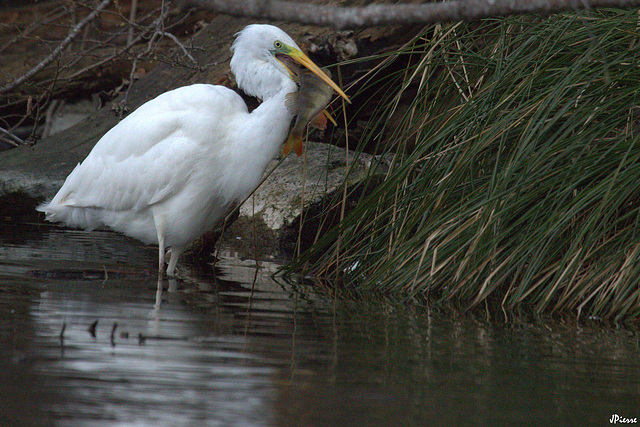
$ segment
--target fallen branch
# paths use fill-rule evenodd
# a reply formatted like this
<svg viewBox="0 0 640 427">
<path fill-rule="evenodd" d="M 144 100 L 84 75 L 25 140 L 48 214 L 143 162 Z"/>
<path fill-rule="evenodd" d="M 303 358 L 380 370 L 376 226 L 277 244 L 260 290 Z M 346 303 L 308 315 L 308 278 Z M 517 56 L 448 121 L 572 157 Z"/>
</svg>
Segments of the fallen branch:
<svg viewBox="0 0 640 427">
<path fill-rule="evenodd" d="M 362 7 L 339 7 L 274 0 L 188 0 L 187 3 L 230 15 L 280 20 L 334 27 L 338 29 L 393 24 L 421 24 L 456 21 L 468 21 L 495 16 L 503 16 L 527 13 L 539 13 L 548 14 L 568 10 L 590 9 L 603 7 L 616 8 L 631 8 L 640 6 L 640 0 L 464 0 L 444 1 L 422 4 L 373 4 Z"/>
<path fill-rule="evenodd" d="M 37 73 L 55 60 L 68 45 L 75 39 L 82 29 L 98 15 L 104 8 L 110 4 L 112 0 L 103 0 L 89 15 L 75 26 L 64 40 L 55 48 L 53 52 L 42 61 L 24 74 L 13 81 L 0 88 L 0 94 L 13 89 Z"/>
</svg>

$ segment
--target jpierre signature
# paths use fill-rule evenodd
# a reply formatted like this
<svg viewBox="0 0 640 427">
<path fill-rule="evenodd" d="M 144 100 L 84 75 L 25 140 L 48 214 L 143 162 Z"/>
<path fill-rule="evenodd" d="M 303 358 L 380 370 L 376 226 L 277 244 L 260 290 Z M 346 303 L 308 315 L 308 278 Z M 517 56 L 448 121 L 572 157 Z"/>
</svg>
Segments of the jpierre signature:
<svg viewBox="0 0 640 427">
<path fill-rule="evenodd" d="M 630 418 L 622 417 L 617 414 L 613 414 L 611 417 L 610 422 L 612 424 L 618 424 L 616 423 L 625 424 L 636 424 L 637 422 L 637 418 Z"/>
</svg>

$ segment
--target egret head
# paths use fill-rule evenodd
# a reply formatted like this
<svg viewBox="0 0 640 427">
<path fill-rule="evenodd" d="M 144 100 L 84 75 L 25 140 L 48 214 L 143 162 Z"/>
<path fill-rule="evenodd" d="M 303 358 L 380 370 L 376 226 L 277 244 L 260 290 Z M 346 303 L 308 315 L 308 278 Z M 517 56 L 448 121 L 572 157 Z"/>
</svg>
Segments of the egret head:
<svg viewBox="0 0 640 427">
<path fill-rule="evenodd" d="M 279 28 L 269 25 L 254 24 L 246 27 L 238 33 L 237 37 L 232 47 L 233 56 L 231 60 L 231 69 L 235 76 L 239 86 L 248 94 L 263 99 L 273 96 L 283 88 L 290 88 L 295 91 L 295 84 L 292 79 L 295 66 L 302 66 L 307 68 L 327 83 L 339 94 L 349 102 L 348 98 L 344 93 L 325 73 L 304 54 L 292 38 Z"/>
</svg>

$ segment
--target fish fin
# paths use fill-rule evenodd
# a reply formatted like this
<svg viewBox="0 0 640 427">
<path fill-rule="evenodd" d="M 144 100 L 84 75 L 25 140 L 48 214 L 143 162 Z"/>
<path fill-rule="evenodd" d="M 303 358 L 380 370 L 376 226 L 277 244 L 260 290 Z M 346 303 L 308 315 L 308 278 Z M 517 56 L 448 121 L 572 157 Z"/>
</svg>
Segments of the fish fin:
<svg viewBox="0 0 640 427">
<path fill-rule="evenodd" d="M 316 128 L 320 130 L 326 130 L 327 120 L 323 112 L 319 112 L 311 121 L 310 124 Z"/>
<path fill-rule="evenodd" d="M 285 100 L 285 106 L 290 114 L 293 115 L 297 115 L 298 93 L 299 92 L 291 92 L 286 95 Z"/>
<path fill-rule="evenodd" d="M 313 118 L 310 123 L 316 128 L 320 130 L 325 130 L 327 123 L 327 119 L 335 126 L 337 126 L 337 123 L 327 109 L 324 109 Z"/>
<path fill-rule="evenodd" d="M 292 148 L 300 158 L 303 152 L 303 143 L 302 136 L 295 133 L 291 133 L 287 139 L 284 146 L 282 152 L 284 156 L 288 155 Z"/>
</svg>

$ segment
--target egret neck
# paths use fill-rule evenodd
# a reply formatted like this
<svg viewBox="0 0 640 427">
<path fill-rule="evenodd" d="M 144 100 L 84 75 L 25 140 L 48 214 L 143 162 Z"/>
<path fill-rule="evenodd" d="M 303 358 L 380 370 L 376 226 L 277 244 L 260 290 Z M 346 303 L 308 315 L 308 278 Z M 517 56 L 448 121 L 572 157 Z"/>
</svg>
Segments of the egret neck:
<svg viewBox="0 0 640 427">
<path fill-rule="evenodd" d="M 286 94 L 296 91 L 296 84 L 288 79 L 282 79 L 281 89 L 274 95 L 266 99 L 246 117 L 239 119 L 237 125 L 237 137 L 228 152 L 230 157 L 227 166 L 227 170 L 224 175 L 229 181 L 226 188 L 235 188 L 243 199 L 250 194 L 259 183 L 268 164 L 279 152 L 279 148 L 287 136 L 293 116 L 285 106 Z M 260 130 L 260 136 L 256 135 L 256 130 Z M 234 200 L 227 200 L 228 203 Z"/>
</svg>

